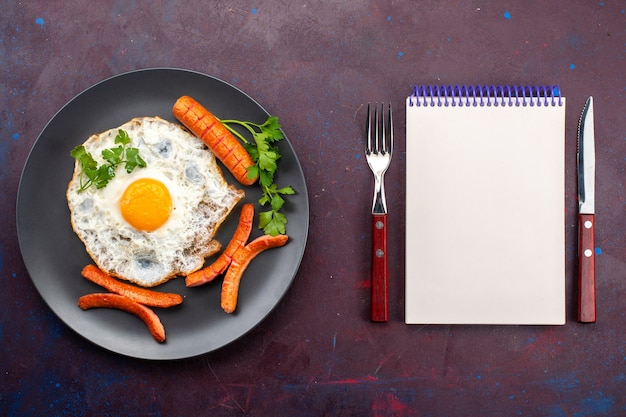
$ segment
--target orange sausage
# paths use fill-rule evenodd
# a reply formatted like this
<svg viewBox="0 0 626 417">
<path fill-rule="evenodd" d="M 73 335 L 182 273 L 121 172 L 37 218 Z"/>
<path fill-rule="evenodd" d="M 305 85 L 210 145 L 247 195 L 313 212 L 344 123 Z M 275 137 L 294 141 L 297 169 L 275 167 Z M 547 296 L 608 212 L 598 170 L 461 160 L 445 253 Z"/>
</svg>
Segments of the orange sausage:
<svg viewBox="0 0 626 417">
<path fill-rule="evenodd" d="M 94 265 L 88 265 L 81 270 L 83 277 L 96 284 L 101 286 L 109 291 L 120 295 L 124 295 L 134 301 L 148 306 L 165 308 L 181 304 L 184 300 L 179 294 L 171 293 L 164 293 L 137 287 L 117 280 L 104 272 Z"/>
<path fill-rule="evenodd" d="M 204 142 L 233 175 L 237 181 L 244 185 L 251 185 L 255 183 L 258 177 L 249 178 L 247 168 L 253 166 L 254 164 L 250 156 L 241 143 L 214 115 L 194 99 L 188 96 L 182 96 L 176 102 L 173 107 L 173 115 L 194 134 Z"/>
<path fill-rule="evenodd" d="M 78 303 L 79 307 L 84 310 L 95 308 L 112 308 L 121 310 L 132 314 L 141 319 L 147 326 L 149 331 L 155 340 L 159 342 L 165 341 L 165 330 L 159 318 L 152 310 L 145 306 L 136 302 L 125 296 L 117 294 L 107 293 L 94 293 L 80 297 Z"/>
<path fill-rule="evenodd" d="M 202 285 L 211 281 L 224 272 L 229 266 L 235 253 L 245 245 L 251 231 L 254 214 L 254 208 L 253 204 L 245 204 L 242 208 L 238 225 L 229 244 L 219 257 L 211 264 L 205 268 L 190 274 L 186 278 L 186 287 L 192 287 Z"/>
<path fill-rule="evenodd" d="M 243 273 L 251 261 L 260 253 L 268 249 L 285 245 L 288 239 L 288 235 L 279 235 L 275 236 L 267 235 L 262 235 L 235 252 L 230 266 L 223 281 L 221 295 L 221 307 L 226 313 L 231 313 L 236 309 L 239 287 Z"/>
</svg>

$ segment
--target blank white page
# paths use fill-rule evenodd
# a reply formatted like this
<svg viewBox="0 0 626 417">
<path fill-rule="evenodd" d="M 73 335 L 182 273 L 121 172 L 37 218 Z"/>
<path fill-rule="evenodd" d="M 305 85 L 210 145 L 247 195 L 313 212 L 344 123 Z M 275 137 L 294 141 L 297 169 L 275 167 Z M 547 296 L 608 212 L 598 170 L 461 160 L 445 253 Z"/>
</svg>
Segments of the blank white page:
<svg viewBox="0 0 626 417">
<path fill-rule="evenodd" d="M 406 106 L 406 277 L 405 323 L 413 324 L 565 324 L 564 138 L 565 99 L 561 97 L 562 105 L 536 106 L 411 106 L 409 97 Z"/>
</svg>

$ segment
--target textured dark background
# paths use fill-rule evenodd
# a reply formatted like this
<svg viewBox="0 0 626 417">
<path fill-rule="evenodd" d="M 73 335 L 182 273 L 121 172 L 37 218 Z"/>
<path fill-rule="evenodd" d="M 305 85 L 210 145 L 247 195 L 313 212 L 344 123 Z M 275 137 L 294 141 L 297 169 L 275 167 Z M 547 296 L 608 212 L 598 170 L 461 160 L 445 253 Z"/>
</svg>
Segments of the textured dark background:
<svg viewBox="0 0 626 417">
<path fill-rule="evenodd" d="M 621 416 L 626 415 L 626 260 L 624 196 L 626 153 L 625 91 L 626 5 L 623 1 L 353 1 L 240 1 L 188 2 L 105 0 L 97 1 L 5 1 L 0 19 L 0 212 L 0 416 L 191 416 L 195 415 L 392 416 Z M 15 223 L 15 204 L 20 174 L 30 148 L 49 119 L 70 99 L 96 82 L 129 70 L 160 66 L 187 68 L 212 75 L 238 86 L 279 118 L 303 165 L 311 204 L 309 240 L 301 267 L 290 290 L 270 316 L 246 336 L 216 352 L 175 362 L 150 362 L 123 357 L 101 349 L 73 332 L 50 311 L 31 283 L 18 248 Z M 414 84 L 559 84 L 568 101 L 566 128 L 566 231 L 567 325 L 558 327 L 506 326 L 408 326 L 403 324 L 404 232 L 404 100 Z M 368 321 L 371 176 L 363 157 L 364 103 L 378 100 L 392 101 L 396 109 L 397 151 L 387 176 L 391 253 L 390 323 L 380 325 Z M 595 98 L 597 150 L 597 231 L 598 323 L 581 326 L 575 320 L 576 228 L 575 132 L 580 110 L 589 94 Z"/>
</svg>

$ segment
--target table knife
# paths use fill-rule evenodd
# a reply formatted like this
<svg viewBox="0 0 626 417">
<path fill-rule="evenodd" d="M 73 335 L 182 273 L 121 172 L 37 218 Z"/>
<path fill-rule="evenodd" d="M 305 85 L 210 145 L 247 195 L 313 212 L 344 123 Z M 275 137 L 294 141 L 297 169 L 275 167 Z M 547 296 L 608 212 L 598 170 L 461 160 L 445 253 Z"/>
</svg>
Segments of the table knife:
<svg viewBox="0 0 626 417">
<path fill-rule="evenodd" d="M 593 98 L 589 97 L 586 102 L 581 115 L 578 128 L 577 157 L 578 189 L 579 211 L 578 218 L 579 222 L 578 231 L 579 248 L 578 255 L 579 260 L 578 265 L 578 321 L 584 323 L 592 323 L 596 321 L 596 290 L 595 267 L 595 223 L 594 219 L 595 209 L 595 155 Z"/>
</svg>

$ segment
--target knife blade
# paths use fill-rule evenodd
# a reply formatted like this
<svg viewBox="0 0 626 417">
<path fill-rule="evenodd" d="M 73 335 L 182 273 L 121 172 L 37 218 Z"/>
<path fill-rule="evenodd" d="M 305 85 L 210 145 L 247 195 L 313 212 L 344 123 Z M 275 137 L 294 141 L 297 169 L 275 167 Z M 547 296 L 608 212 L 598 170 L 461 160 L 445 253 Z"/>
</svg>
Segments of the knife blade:
<svg viewBox="0 0 626 417">
<path fill-rule="evenodd" d="M 596 321 L 596 288 L 595 265 L 595 151 L 593 98 L 589 97 L 586 102 L 581 115 L 578 128 L 577 151 L 578 194 L 579 208 L 578 221 L 579 219 L 578 236 L 579 243 L 578 258 L 578 321 L 584 323 L 592 323 Z"/>
</svg>

